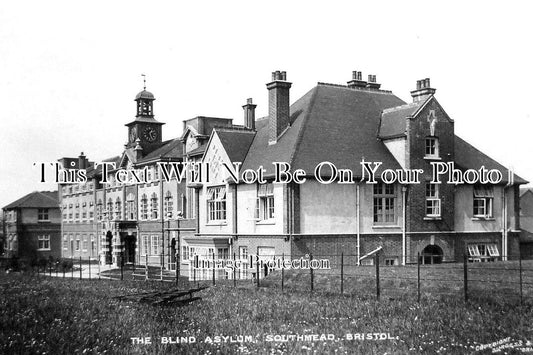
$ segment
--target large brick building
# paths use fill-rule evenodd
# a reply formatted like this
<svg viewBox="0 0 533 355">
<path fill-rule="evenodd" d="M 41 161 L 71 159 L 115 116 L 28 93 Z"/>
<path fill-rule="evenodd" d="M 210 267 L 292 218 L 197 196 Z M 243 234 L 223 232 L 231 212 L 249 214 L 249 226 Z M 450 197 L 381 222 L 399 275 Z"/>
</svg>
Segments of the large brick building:
<svg viewBox="0 0 533 355">
<path fill-rule="evenodd" d="M 205 254 L 214 251 L 221 256 L 236 252 L 240 257 L 256 253 L 265 258 L 282 255 L 296 257 L 308 254 L 329 257 L 343 253 L 352 255 L 355 263 L 373 262 L 362 257 L 381 246 L 384 263 L 392 265 L 416 262 L 418 253 L 424 255 L 422 263 L 460 261 L 466 251 L 472 260 L 482 261 L 517 257 L 519 250 L 519 185 L 526 182 L 454 134 L 454 123 L 437 100 L 429 79 L 420 80 L 412 94 L 413 102 L 406 103 L 389 91 L 381 90 L 373 74 L 364 82 L 360 72 L 354 72 L 352 80 L 345 85 L 320 83 L 290 105 L 291 82 L 286 81 L 286 72 L 275 72 L 267 85 L 269 104 L 267 117 L 256 120 L 251 100 L 244 107 L 246 129 L 214 128 L 202 160 L 211 164 L 213 180 L 199 188 L 198 235 L 183 238 L 189 255 L 201 248 Z M 445 176 L 440 184 L 431 183 L 431 162 L 453 163 L 460 173 L 470 169 L 496 169 L 502 174 L 503 180 L 495 185 L 449 184 Z M 382 162 L 377 174 L 387 169 L 423 169 L 419 184 L 384 184 L 382 180 L 375 184 L 361 183 L 362 173 L 361 161 Z M 230 164 L 242 161 L 241 170 L 264 168 L 265 184 L 235 183 L 228 172 L 215 175 L 222 163 Z M 349 169 L 353 174 L 353 184 L 321 183 L 314 177 L 315 167 L 322 162 L 330 162 L 340 169 Z M 304 183 L 271 184 L 274 177 L 274 162 L 288 162 L 292 170 L 303 169 L 308 180 Z M 333 171 L 326 168 L 319 174 L 329 178 Z"/>
<path fill-rule="evenodd" d="M 5 257 L 17 257 L 32 260 L 51 257 L 57 258 L 61 257 L 60 232 L 60 214 L 57 191 L 36 191 L 26 195 L 3 208 L 4 225 L 5 235 L 3 248 Z"/>
</svg>

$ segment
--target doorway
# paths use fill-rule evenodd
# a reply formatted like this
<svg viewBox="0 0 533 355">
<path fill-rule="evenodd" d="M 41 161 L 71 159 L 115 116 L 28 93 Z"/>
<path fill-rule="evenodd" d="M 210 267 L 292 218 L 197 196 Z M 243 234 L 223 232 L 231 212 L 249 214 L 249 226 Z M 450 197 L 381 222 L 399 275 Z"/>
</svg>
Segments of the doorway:
<svg viewBox="0 0 533 355">
<path fill-rule="evenodd" d="M 112 256 L 113 242 L 112 244 L 113 236 L 113 235 L 111 231 L 108 231 L 106 234 L 106 241 L 107 247 L 105 255 L 106 264 L 110 265 L 111 264 L 113 263 Z"/>
<path fill-rule="evenodd" d="M 124 239 L 125 249 L 125 255 L 124 255 L 126 264 L 127 263 L 134 263 L 135 261 L 136 236 L 134 234 L 130 235 L 126 235 Z"/>
<path fill-rule="evenodd" d="M 421 256 L 421 263 L 424 264 L 438 264 L 442 263 L 443 255 L 443 251 L 439 246 L 435 245 L 427 245 L 423 250 Z"/>
</svg>

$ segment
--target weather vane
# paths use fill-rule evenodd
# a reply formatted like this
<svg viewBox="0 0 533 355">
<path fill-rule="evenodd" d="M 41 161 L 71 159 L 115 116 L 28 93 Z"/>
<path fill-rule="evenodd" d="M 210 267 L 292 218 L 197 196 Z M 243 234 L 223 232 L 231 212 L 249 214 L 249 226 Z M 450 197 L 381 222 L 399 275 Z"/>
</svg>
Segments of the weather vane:
<svg viewBox="0 0 533 355">
<path fill-rule="evenodd" d="M 143 76 L 144 90 L 146 90 L 146 76 L 145 74 L 141 74 L 142 78 Z"/>
</svg>

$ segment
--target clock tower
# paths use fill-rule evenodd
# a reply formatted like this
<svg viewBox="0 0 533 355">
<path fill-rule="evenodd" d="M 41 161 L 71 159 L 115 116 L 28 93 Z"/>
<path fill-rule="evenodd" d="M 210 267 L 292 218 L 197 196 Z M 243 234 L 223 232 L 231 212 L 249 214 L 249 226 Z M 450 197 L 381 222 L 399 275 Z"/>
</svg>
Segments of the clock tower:
<svg viewBox="0 0 533 355">
<path fill-rule="evenodd" d="M 128 143 L 126 144 L 126 148 L 135 148 L 137 144 L 137 139 L 139 139 L 142 149 L 143 155 L 147 154 L 161 146 L 162 138 L 162 126 L 164 123 L 156 121 L 154 117 L 153 104 L 156 97 L 144 87 L 143 91 L 139 92 L 136 96 L 134 101 L 136 102 L 136 115 L 135 120 L 127 124 L 128 130 Z"/>
</svg>

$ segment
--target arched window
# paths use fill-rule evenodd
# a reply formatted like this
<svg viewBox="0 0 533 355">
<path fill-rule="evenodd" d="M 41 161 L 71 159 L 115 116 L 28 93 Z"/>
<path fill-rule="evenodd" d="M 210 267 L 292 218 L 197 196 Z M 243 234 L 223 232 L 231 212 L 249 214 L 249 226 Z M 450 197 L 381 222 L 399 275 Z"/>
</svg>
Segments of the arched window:
<svg viewBox="0 0 533 355">
<path fill-rule="evenodd" d="M 97 203 L 96 213 L 98 221 L 102 219 L 102 201 L 100 198 Z"/>
<path fill-rule="evenodd" d="M 122 219 L 122 207 L 120 197 L 117 197 L 115 204 L 115 219 L 120 220 Z"/>
<path fill-rule="evenodd" d="M 443 251 L 439 246 L 435 245 L 427 245 L 423 250 L 421 256 L 421 260 L 422 264 L 439 264 L 442 262 L 443 256 Z"/>
<path fill-rule="evenodd" d="M 141 219 L 144 220 L 148 219 L 148 202 L 147 195 L 145 194 L 143 194 L 141 200 Z"/>
<path fill-rule="evenodd" d="M 165 195 L 164 202 L 164 216 L 162 217 L 168 218 L 172 218 L 173 216 L 173 197 L 170 191 L 167 191 Z"/>
<path fill-rule="evenodd" d="M 150 202 L 151 206 L 151 219 L 157 219 L 158 217 L 158 199 L 156 193 L 153 193 L 151 196 Z"/>
</svg>

